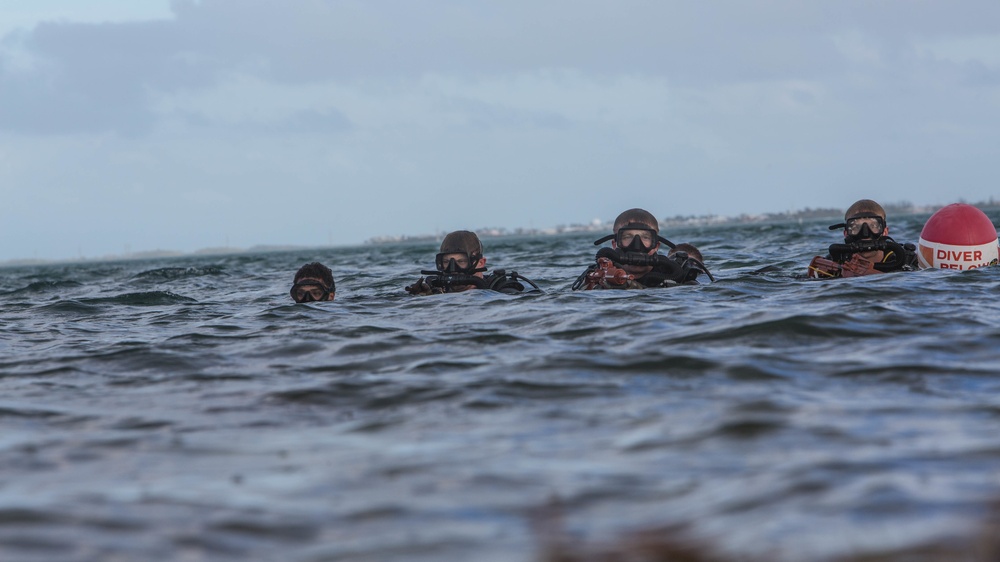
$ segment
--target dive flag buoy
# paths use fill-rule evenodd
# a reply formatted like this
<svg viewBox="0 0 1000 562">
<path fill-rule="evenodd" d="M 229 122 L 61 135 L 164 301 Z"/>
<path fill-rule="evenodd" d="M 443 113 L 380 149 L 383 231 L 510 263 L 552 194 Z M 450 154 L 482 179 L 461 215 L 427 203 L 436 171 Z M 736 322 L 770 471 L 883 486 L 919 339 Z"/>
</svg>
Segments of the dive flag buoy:
<svg viewBox="0 0 1000 562">
<path fill-rule="evenodd" d="M 921 232 L 918 247 L 918 260 L 921 268 L 933 268 L 965 270 L 998 264 L 998 238 L 997 231 L 991 220 L 977 207 L 957 202 L 939 210 L 928 219 Z"/>
</svg>

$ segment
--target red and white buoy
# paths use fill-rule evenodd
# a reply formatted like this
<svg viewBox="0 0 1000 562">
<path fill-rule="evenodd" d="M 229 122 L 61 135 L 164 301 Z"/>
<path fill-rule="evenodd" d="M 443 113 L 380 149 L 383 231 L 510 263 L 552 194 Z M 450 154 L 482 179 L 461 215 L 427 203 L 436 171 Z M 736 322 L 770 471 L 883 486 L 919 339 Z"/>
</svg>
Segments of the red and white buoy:
<svg viewBox="0 0 1000 562">
<path fill-rule="evenodd" d="M 921 232 L 918 247 L 918 258 L 921 268 L 933 268 L 967 270 L 998 264 L 998 237 L 996 228 L 990 219 L 979 209 L 971 205 L 958 203 L 946 206 L 932 215 L 925 224 Z"/>
</svg>

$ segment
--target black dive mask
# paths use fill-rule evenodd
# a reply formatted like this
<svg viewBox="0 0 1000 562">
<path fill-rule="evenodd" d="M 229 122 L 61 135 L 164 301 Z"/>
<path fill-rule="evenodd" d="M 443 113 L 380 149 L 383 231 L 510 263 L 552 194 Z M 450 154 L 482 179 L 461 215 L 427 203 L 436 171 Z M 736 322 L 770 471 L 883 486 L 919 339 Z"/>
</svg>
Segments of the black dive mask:
<svg viewBox="0 0 1000 562">
<path fill-rule="evenodd" d="M 877 233 L 873 232 L 867 224 L 865 224 L 860 226 L 856 234 L 851 234 L 849 233 L 847 238 L 852 241 L 869 240 L 874 240 L 881 236 L 883 229 L 879 229 Z"/>
<path fill-rule="evenodd" d="M 435 263 L 438 272 L 453 275 L 457 274 L 472 275 L 479 272 L 486 271 L 486 268 L 476 268 L 481 256 L 474 254 L 471 255 L 465 252 L 445 252 L 436 254 Z"/>
<path fill-rule="evenodd" d="M 328 288 L 313 280 L 304 280 L 293 285 L 290 291 L 290 295 L 296 303 L 302 303 L 324 301 L 328 299 L 333 289 L 332 287 Z"/>
<path fill-rule="evenodd" d="M 651 229 L 646 228 L 642 229 L 628 229 L 627 235 L 625 228 L 619 230 L 616 236 L 616 242 L 618 247 L 623 251 L 627 251 L 637 253 L 648 253 L 658 244 L 656 232 Z"/>
<path fill-rule="evenodd" d="M 656 230 L 643 223 L 629 223 L 618 229 L 614 234 L 606 236 L 594 242 L 595 245 L 599 245 L 610 240 L 614 240 L 619 250 L 623 252 L 627 252 L 647 254 L 651 251 L 660 243 L 666 244 L 670 249 L 676 246 L 668 240 L 658 235 Z"/>
<path fill-rule="evenodd" d="M 881 215 L 874 213 L 864 213 L 853 216 L 842 223 L 829 226 L 830 230 L 835 230 L 843 227 L 845 234 L 845 240 L 850 243 L 866 240 L 876 240 L 880 238 L 884 235 L 886 225 L 885 220 Z"/>
</svg>

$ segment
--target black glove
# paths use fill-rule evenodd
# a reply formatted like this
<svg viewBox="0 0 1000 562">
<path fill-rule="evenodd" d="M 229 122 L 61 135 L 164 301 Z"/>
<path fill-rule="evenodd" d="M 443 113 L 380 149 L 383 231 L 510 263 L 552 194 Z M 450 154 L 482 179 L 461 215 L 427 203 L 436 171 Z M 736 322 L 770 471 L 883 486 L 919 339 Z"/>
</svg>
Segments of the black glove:
<svg viewBox="0 0 1000 562">
<path fill-rule="evenodd" d="M 424 295 L 439 294 L 443 293 L 443 289 L 436 287 L 432 287 L 426 282 L 424 277 L 421 277 L 412 285 L 405 287 L 405 290 L 412 295 Z"/>
</svg>

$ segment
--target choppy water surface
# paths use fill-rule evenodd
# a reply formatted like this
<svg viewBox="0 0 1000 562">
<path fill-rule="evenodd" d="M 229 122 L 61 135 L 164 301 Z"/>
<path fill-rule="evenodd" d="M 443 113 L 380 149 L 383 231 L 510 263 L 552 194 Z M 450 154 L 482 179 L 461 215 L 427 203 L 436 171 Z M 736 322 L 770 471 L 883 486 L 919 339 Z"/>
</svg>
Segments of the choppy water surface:
<svg viewBox="0 0 1000 562">
<path fill-rule="evenodd" d="M 517 270 L 541 284 L 546 294 L 511 296 L 482 292 L 415 298 L 401 289 L 434 260 L 431 243 L 249 255 L 0 269 L 0 560 L 530 560 L 538 558 L 537 515 L 557 503 L 564 532 L 583 542 L 609 541 L 633 530 L 678 525 L 727 552 L 800 560 L 910 547 L 938 537 L 968 534 L 1000 488 L 1000 321 L 996 297 L 1000 268 L 965 273 L 932 271 L 825 282 L 801 280 L 807 262 L 837 238 L 821 223 L 672 230 L 667 237 L 697 244 L 719 280 L 716 284 L 655 291 L 569 292 L 568 287 L 593 256 L 595 235 L 485 240 L 490 266 Z M 292 304 L 287 293 L 296 267 L 314 259 L 329 264 L 338 278 L 336 303 Z M 925 216 L 893 221 L 896 239 L 915 242 Z"/>
</svg>

